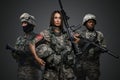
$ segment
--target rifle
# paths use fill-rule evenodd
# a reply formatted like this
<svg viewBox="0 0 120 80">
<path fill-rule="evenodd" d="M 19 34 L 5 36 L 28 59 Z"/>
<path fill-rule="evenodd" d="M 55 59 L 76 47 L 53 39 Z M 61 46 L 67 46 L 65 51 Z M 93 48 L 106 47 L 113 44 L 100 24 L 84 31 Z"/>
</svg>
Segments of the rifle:
<svg viewBox="0 0 120 80">
<path fill-rule="evenodd" d="M 77 37 L 81 39 L 82 40 L 84 40 L 82 41 L 86 43 L 86 47 L 84 49 L 91 45 L 93 45 L 95 47 L 100 48 L 98 49 L 104 53 L 106 53 L 111 56 L 117 59 L 119 59 L 119 55 L 112 54 L 115 53 L 113 51 L 108 49 L 107 47 L 103 47 L 99 45 L 92 41 L 91 41 L 88 39 L 81 36 L 79 36 Z M 81 29 L 81 26 L 75 29 L 73 28 L 70 29 L 74 32 L 77 31 L 80 27 Z M 71 27 L 73 27 L 72 25 Z"/>
<path fill-rule="evenodd" d="M 21 63 L 19 64 L 24 64 L 25 58 L 29 57 L 30 55 L 31 57 L 30 58 L 33 63 L 32 65 L 39 69 L 41 69 L 39 64 L 35 61 L 34 57 L 31 56 L 33 55 L 31 54 L 27 51 L 16 50 L 15 48 L 8 44 L 6 45 L 6 49 L 11 51 L 12 54 L 16 53 L 20 58 L 19 62 Z"/>
<path fill-rule="evenodd" d="M 114 53 L 114 52 L 105 47 L 103 47 L 99 45 L 94 42 L 89 40 L 90 39 L 83 38 L 81 35 L 80 38 L 81 39 L 89 45 L 86 46 L 92 45 L 100 49 L 100 51 L 104 52 L 108 54 L 117 59 L 119 59 L 119 56 L 112 53 Z"/>
<path fill-rule="evenodd" d="M 10 45 L 8 43 L 6 46 L 6 49 L 11 51 L 13 55 L 13 53 L 15 53 L 20 56 L 28 56 L 29 55 L 30 57 L 30 54 L 26 54 L 29 52 L 27 51 L 17 50 Z"/>
<path fill-rule="evenodd" d="M 59 5 L 60 5 L 61 11 L 63 17 L 63 21 L 65 26 L 64 28 L 68 36 L 69 40 L 70 40 L 70 44 L 71 44 L 73 50 L 76 58 L 77 57 L 78 58 L 77 55 L 82 54 L 79 52 L 78 45 L 77 45 L 74 43 L 74 38 L 72 33 L 71 27 L 69 26 L 69 24 L 68 24 L 68 19 L 70 18 L 66 15 L 66 12 L 64 10 L 61 2 L 61 0 L 59 0 Z M 74 61 L 74 70 L 76 70 L 76 62 L 77 62 L 77 59 L 75 58 L 75 61 Z M 61 54 L 62 56 L 63 54 Z M 61 70 L 62 73 L 62 70 Z M 64 57 L 64 56 L 63 56 Z M 63 59 L 63 58 L 62 58 Z M 63 60 L 62 61 L 63 61 Z M 61 80 L 61 79 L 60 80 Z"/>
<path fill-rule="evenodd" d="M 63 20 L 65 27 L 65 29 L 66 31 L 71 44 L 74 51 L 75 55 L 79 54 L 79 51 L 75 43 L 74 44 L 74 39 L 71 28 L 68 23 L 68 20 L 69 18 L 66 14 L 64 10 L 62 5 L 61 0 L 59 0 L 59 4 L 61 9 L 62 17 L 63 15 Z"/>
</svg>

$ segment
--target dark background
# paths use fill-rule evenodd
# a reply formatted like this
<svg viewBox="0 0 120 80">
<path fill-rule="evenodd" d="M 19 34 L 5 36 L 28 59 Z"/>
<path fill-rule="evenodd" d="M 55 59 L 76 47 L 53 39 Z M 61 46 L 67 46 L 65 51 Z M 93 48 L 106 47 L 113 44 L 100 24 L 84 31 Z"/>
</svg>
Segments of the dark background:
<svg viewBox="0 0 120 80">
<path fill-rule="evenodd" d="M 51 13 L 55 10 L 60 10 L 59 3 L 58 5 L 58 0 L 2 0 L 4 1 L 1 0 L 0 5 L 0 80 L 16 80 L 17 64 L 10 54 L 9 51 L 5 50 L 5 45 L 8 43 L 14 45 L 15 42 L 17 37 L 22 33 L 22 29 L 20 25 L 20 22 L 19 17 L 23 12 L 27 12 L 30 14 L 35 16 L 37 21 L 37 27 L 35 28 L 35 32 L 39 33 L 41 31 L 45 29 L 49 26 L 50 17 Z M 87 13 L 92 13 L 96 15 L 97 17 L 97 23 L 96 27 L 98 31 L 99 29 L 104 34 L 107 45 L 109 49 L 114 51 L 115 52 L 114 54 L 120 55 L 120 46 L 119 48 L 120 42 L 119 43 L 120 39 L 120 25 L 119 27 L 120 21 L 119 23 L 120 17 L 120 6 L 119 0 L 118 1 L 116 0 L 62 0 L 63 5 L 65 10 L 67 14 L 70 18 L 69 23 L 71 25 L 76 25 L 81 23 L 82 21 L 83 16 Z M 101 59 L 101 75 L 100 80 L 120 80 L 120 60 L 117 60 L 107 54 L 102 54 Z"/>
</svg>

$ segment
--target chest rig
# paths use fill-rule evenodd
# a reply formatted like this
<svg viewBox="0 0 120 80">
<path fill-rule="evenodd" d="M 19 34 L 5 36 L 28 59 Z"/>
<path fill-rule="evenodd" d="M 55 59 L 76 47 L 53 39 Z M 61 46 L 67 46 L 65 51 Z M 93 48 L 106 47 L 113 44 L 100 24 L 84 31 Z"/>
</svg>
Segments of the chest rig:
<svg viewBox="0 0 120 80">
<path fill-rule="evenodd" d="M 53 65 L 56 66 L 54 65 L 66 64 L 67 63 L 68 66 L 69 63 L 68 62 L 70 62 L 71 60 L 70 66 L 72 63 L 71 59 L 72 60 L 73 60 L 73 56 L 71 54 L 72 50 L 67 37 L 67 34 L 66 34 L 62 32 L 59 34 L 57 34 L 51 30 L 48 32 L 50 32 L 49 37 L 50 35 L 50 46 L 52 49 L 54 53 L 52 56 L 49 56 L 53 59 L 52 60 L 51 62 L 53 67 Z M 64 63 L 65 61 L 66 63 Z"/>
<path fill-rule="evenodd" d="M 83 45 L 82 50 L 83 54 L 81 58 L 84 60 L 88 60 L 86 59 L 91 60 L 95 60 L 98 58 L 95 58 L 99 56 L 99 55 L 95 53 L 95 46 L 92 44 L 90 43 L 93 42 L 97 44 L 101 44 L 100 43 L 98 40 L 98 33 L 95 31 L 91 31 L 93 32 L 85 30 L 82 32 L 82 36 L 90 41 L 91 42 L 84 42 L 84 47 Z"/>
<path fill-rule="evenodd" d="M 29 47 L 28 49 L 29 43 L 32 39 L 34 39 L 36 34 L 34 33 L 30 33 L 28 36 L 24 35 L 25 36 L 20 36 L 17 40 L 16 45 L 16 49 L 19 50 L 26 52 L 29 52 Z"/>
<path fill-rule="evenodd" d="M 50 45 L 53 50 L 58 54 L 61 54 L 58 52 L 60 52 L 66 49 L 66 46 L 68 46 L 68 42 L 67 35 L 62 32 L 62 31 L 59 33 L 54 32 L 54 31 L 52 30 L 56 28 L 52 26 L 52 27 L 49 32 L 50 32 L 50 40 L 51 44 Z"/>
</svg>

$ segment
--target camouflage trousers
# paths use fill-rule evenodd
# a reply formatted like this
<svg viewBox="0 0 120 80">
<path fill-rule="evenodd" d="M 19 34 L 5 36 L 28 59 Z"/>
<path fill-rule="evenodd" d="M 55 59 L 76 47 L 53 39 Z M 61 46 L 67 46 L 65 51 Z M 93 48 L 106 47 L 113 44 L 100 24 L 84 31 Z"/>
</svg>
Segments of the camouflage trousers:
<svg viewBox="0 0 120 80">
<path fill-rule="evenodd" d="M 58 71 L 54 69 L 47 69 L 44 71 L 43 78 L 42 80 L 74 80 L 74 76 L 73 69 L 71 68 L 63 68 L 63 69 Z"/>
<path fill-rule="evenodd" d="M 76 74 L 77 80 L 86 80 L 87 77 L 89 80 L 99 80 L 100 74 L 99 64 L 97 63 L 91 62 L 87 61 L 89 62 L 86 61 L 85 62 L 81 62 L 81 63 L 76 66 L 78 66 L 77 69 Z"/>
<path fill-rule="evenodd" d="M 25 66 L 18 66 L 18 71 L 17 76 L 18 80 L 39 80 L 39 73 L 38 69 L 32 66 L 27 65 Z"/>
</svg>

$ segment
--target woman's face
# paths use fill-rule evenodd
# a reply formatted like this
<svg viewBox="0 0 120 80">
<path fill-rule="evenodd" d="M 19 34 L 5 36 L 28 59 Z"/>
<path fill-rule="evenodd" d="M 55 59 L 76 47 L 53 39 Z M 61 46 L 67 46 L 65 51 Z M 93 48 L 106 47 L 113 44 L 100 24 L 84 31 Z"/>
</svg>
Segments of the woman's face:
<svg viewBox="0 0 120 80">
<path fill-rule="evenodd" d="M 54 18 L 54 25 L 58 27 L 61 26 L 61 15 L 59 13 L 55 13 Z"/>
</svg>

